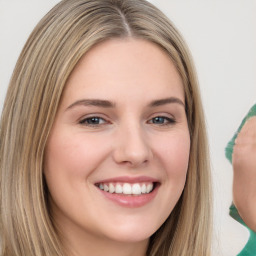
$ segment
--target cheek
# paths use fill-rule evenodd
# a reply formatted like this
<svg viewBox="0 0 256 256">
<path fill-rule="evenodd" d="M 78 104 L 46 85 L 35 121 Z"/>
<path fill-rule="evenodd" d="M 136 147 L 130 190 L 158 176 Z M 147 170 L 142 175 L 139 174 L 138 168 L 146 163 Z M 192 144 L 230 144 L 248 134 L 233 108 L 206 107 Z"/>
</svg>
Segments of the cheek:
<svg viewBox="0 0 256 256">
<path fill-rule="evenodd" d="M 185 177 L 187 172 L 189 159 L 190 149 L 190 138 L 188 133 L 184 132 L 181 133 L 173 134 L 171 136 L 167 136 L 163 141 L 161 141 L 160 145 L 158 148 L 158 153 L 159 157 L 164 165 L 168 176 L 184 178 Z"/>
<path fill-rule="evenodd" d="M 166 217 L 169 215 L 178 201 L 181 195 L 185 185 L 188 167 L 190 151 L 190 137 L 188 132 L 177 132 L 165 137 L 165 139 L 162 139 L 157 150 L 158 158 L 160 162 L 160 168 L 164 169 L 165 173 L 165 178 L 163 182 L 162 186 L 164 193 L 163 197 L 165 201 L 165 209 Z"/>
<path fill-rule="evenodd" d="M 63 132 L 54 133 L 54 131 L 48 141 L 45 153 L 44 169 L 44 173 L 49 191 L 51 196 L 52 202 L 51 206 L 58 215 L 59 209 L 64 212 L 66 216 L 77 215 L 77 207 L 78 205 L 82 207 L 82 204 L 86 205 L 90 203 L 88 197 L 83 196 L 91 189 L 90 184 L 91 175 L 103 161 L 107 155 L 108 149 L 105 145 L 99 146 L 103 143 L 101 139 L 95 139 L 95 136 L 85 136 L 81 134 L 75 135 L 71 133 L 71 137 Z"/>
<path fill-rule="evenodd" d="M 69 205 L 71 209 L 76 209 L 76 205 L 81 205 L 81 202 L 85 201 L 89 198 L 82 198 L 86 191 L 91 188 L 90 185 L 91 174 L 101 163 L 106 153 L 107 149 L 98 145 L 99 140 L 95 140 L 95 138 L 90 138 L 90 136 L 83 140 L 83 136 L 65 136 L 65 134 L 57 133 L 51 135 L 46 148 L 44 168 L 44 174 L 49 191 L 54 203 L 62 209 L 66 209 L 66 205 Z"/>
<path fill-rule="evenodd" d="M 166 134 L 163 138 L 158 138 L 158 143 L 155 144 L 155 154 L 158 160 L 157 165 L 157 170 L 163 170 L 164 175 L 161 186 L 161 200 L 159 200 L 159 205 L 155 208 L 157 208 L 156 216 L 161 211 L 161 215 L 159 224 L 163 223 L 166 219 L 171 213 L 178 201 L 184 189 L 188 167 L 189 158 L 190 150 L 190 140 L 189 133 L 184 132 L 180 133 L 173 133 L 169 135 Z"/>
<path fill-rule="evenodd" d="M 58 173 L 62 175 L 75 176 L 86 176 L 90 174 L 97 166 L 107 154 L 107 149 L 102 145 L 102 141 L 97 140 L 93 137 L 88 136 L 87 135 L 83 142 L 83 136 L 68 136 L 57 134 L 59 135 L 54 136 L 54 133 L 49 140 L 46 148 L 45 167 L 45 172 L 51 172 Z"/>
</svg>

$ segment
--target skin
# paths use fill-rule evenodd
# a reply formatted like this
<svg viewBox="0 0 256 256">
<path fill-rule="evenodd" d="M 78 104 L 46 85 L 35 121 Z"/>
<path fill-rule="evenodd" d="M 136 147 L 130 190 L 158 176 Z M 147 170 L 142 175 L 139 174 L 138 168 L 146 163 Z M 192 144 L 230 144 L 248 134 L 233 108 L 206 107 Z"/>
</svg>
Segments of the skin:
<svg viewBox="0 0 256 256">
<path fill-rule="evenodd" d="M 163 223 L 170 214 L 183 191 L 186 179 L 190 147 L 190 139 L 185 109 L 184 91 L 182 81 L 170 58 L 162 49 L 150 42 L 142 40 L 129 38 L 109 40 L 93 47 L 80 61 L 72 73 L 67 83 L 47 145 L 45 155 L 45 166 L 44 173 L 50 193 L 50 205 L 53 217 L 67 251 L 71 255 L 79 256 L 92 255 L 103 255 L 120 256 L 141 256 L 146 255 L 149 238 Z M 142 176 L 146 176 L 157 180 L 159 185 L 156 195 L 151 201 L 141 207 L 126 207 L 118 204 L 106 198 L 95 184 L 101 180 L 115 178 L 121 176 L 137 178 Z M 89 103 L 83 99 L 100 99 L 108 102 Z"/>
<path fill-rule="evenodd" d="M 256 117 L 252 117 L 246 122 L 241 131 L 238 135 L 235 144 L 233 154 L 233 168 L 234 172 L 233 185 L 233 197 L 234 203 L 238 210 L 240 215 L 244 221 L 252 230 L 256 231 L 256 185 L 256 144 Z"/>
</svg>

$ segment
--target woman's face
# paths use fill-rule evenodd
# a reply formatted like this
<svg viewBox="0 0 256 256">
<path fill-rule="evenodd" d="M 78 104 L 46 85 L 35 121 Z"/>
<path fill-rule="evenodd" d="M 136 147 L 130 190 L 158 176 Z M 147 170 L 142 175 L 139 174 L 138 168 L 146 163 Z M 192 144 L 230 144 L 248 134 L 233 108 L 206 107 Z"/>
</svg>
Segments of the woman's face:
<svg viewBox="0 0 256 256">
<path fill-rule="evenodd" d="M 114 241 L 134 243 L 145 241 L 160 227 L 172 211 L 183 190 L 186 178 L 190 147 L 190 139 L 185 110 L 184 90 L 181 78 L 167 54 L 157 46 L 150 42 L 137 39 L 116 39 L 101 43 L 90 50 L 81 60 L 75 68 L 68 80 L 46 148 L 45 165 L 44 173 L 50 194 L 50 205 L 54 219 L 64 236 L 71 239 L 83 236 Z"/>
</svg>

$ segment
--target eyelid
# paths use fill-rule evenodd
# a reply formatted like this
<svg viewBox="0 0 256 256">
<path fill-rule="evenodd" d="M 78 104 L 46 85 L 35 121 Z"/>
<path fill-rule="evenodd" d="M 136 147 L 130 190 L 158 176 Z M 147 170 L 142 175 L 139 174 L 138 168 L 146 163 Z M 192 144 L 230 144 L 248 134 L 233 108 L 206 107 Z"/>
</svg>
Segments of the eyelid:
<svg viewBox="0 0 256 256">
<path fill-rule="evenodd" d="M 78 120 L 78 123 L 83 126 L 94 127 L 99 127 L 107 124 L 111 122 L 107 119 L 109 118 L 104 117 L 103 118 L 101 114 L 91 114 L 87 115 Z M 89 119 L 93 119 L 93 118 L 105 121 L 103 123 L 95 124 L 86 123 L 86 121 L 91 120 Z"/>
<path fill-rule="evenodd" d="M 148 120 L 148 123 L 158 126 L 164 126 L 173 125 L 177 122 L 176 121 L 175 117 L 165 114 L 156 114 Z M 167 122 L 161 123 L 155 123 L 151 122 L 156 118 L 161 118 L 165 119 L 165 122 L 167 119 Z"/>
<path fill-rule="evenodd" d="M 156 118 L 157 117 L 161 117 L 169 119 L 174 119 L 174 120 L 176 119 L 174 114 L 172 114 L 168 112 L 156 112 L 152 114 L 151 114 L 149 118 L 150 119 Z"/>
<path fill-rule="evenodd" d="M 79 124 L 86 127 L 95 127 L 95 128 L 103 126 L 108 124 L 112 124 L 111 119 L 105 115 L 101 113 L 92 113 L 85 115 L 78 119 L 77 122 Z M 162 126 L 166 125 L 166 126 L 170 125 L 174 125 L 176 122 L 176 118 L 172 115 L 169 113 L 153 113 L 146 121 L 146 123 L 151 124 L 158 126 Z M 163 118 L 165 122 L 161 123 L 155 123 L 152 121 L 156 118 Z M 100 123 L 92 123 L 86 122 L 93 118 L 101 120 L 98 122 Z"/>
</svg>

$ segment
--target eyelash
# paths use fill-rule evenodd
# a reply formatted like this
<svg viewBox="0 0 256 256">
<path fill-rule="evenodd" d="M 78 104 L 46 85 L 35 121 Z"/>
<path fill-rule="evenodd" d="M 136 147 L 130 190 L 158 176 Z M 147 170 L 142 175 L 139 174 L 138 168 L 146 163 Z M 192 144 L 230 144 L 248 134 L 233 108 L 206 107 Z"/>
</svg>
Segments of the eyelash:
<svg viewBox="0 0 256 256">
<path fill-rule="evenodd" d="M 170 118 L 165 116 L 155 116 L 157 117 L 152 117 L 154 118 L 150 119 L 149 123 L 156 124 L 154 125 L 166 126 L 175 124 L 176 122 L 174 118 Z M 155 120 L 158 119 L 159 121 L 159 119 L 163 121 L 163 122 L 159 124 L 153 123 L 153 120 Z"/>
<path fill-rule="evenodd" d="M 79 120 L 79 124 L 83 125 L 90 126 L 94 127 L 103 125 L 107 123 L 108 123 L 105 119 L 97 116 L 91 116 L 93 117 L 89 117 L 84 119 L 80 121 Z M 103 123 L 93 123 L 93 122 L 97 121 L 95 120 L 102 121 L 103 119 Z M 92 123 L 90 123 L 91 121 Z"/>
<path fill-rule="evenodd" d="M 79 124 L 91 127 L 98 127 L 104 125 L 105 125 L 109 122 L 104 119 L 104 118 L 96 116 L 91 116 L 93 117 L 88 117 L 79 121 Z M 146 123 L 152 124 L 158 126 L 167 126 L 175 124 L 176 122 L 174 118 L 170 118 L 165 116 L 157 116 L 152 118 Z M 154 123 L 154 121 L 158 121 L 157 120 L 162 122 L 159 123 Z"/>
</svg>

